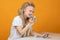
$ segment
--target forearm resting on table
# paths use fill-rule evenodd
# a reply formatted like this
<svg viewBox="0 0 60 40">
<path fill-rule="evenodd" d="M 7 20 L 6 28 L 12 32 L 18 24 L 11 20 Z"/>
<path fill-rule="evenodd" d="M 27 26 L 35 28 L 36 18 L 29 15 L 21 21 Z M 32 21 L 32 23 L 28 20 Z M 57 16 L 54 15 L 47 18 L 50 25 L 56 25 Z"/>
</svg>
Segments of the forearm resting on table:
<svg viewBox="0 0 60 40">
<path fill-rule="evenodd" d="M 47 33 L 40 34 L 33 31 L 32 34 L 32 35 L 36 37 L 40 37 L 47 38 L 49 34 Z"/>
<path fill-rule="evenodd" d="M 42 34 L 32 31 L 31 32 L 32 36 L 38 36 L 42 37 Z"/>
<path fill-rule="evenodd" d="M 22 29 L 21 27 L 16 26 L 16 28 L 20 34 L 21 36 L 29 29 L 29 25 L 26 25 L 26 27 Z"/>
</svg>

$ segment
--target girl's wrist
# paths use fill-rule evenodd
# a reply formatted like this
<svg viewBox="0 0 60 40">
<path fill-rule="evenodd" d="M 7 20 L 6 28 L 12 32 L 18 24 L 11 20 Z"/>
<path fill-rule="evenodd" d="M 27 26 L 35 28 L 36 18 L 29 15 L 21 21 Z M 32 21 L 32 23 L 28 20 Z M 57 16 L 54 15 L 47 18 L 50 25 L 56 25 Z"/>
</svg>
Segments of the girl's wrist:
<svg viewBox="0 0 60 40">
<path fill-rule="evenodd" d="M 29 28 L 30 27 L 33 25 L 30 23 L 27 24 Z"/>
</svg>

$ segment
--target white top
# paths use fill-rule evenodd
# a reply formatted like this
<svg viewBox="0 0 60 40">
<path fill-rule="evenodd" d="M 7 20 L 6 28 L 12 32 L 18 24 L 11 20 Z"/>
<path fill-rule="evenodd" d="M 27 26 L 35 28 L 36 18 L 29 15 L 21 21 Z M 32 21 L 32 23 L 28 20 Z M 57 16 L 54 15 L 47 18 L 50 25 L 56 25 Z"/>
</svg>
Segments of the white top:
<svg viewBox="0 0 60 40">
<path fill-rule="evenodd" d="M 9 38 L 7 39 L 10 40 L 14 40 L 22 37 L 20 36 L 22 35 L 20 35 L 15 27 L 16 26 L 23 28 L 21 27 L 23 27 L 22 20 L 20 16 L 16 16 L 13 21 L 12 24 L 12 25 Z"/>
</svg>

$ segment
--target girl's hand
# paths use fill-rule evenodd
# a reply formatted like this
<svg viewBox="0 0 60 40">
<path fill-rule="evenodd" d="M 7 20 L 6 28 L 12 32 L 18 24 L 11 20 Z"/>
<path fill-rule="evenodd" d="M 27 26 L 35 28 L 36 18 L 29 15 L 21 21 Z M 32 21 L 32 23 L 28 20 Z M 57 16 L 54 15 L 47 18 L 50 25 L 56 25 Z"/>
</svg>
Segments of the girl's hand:
<svg viewBox="0 0 60 40">
<path fill-rule="evenodd" d="M 31 17 L 33 18 L 29 18 L 28 22 L 29 21 L 28 23 L 30 29 L 31 27 L 35 22 L 36 20 L 36 17 Z"/>
<path fill-rule="evenodd" d="M 44 33 L 44 35 L 43 33 L 41 37 L 46 38 L 47 38 L 49 34 L 48 33 Z"/>
<path fill-rule="evenodd" d="M 31 17 L 29 20 L 29 22 L 32 26 L 34 23 L 34 22 Z"/>
<path fill-rule="evenodd" d="M 29 19 L 29 23 L 34 24 L 36 20 L 36 17 L 35 16 Z"/>
</svg>

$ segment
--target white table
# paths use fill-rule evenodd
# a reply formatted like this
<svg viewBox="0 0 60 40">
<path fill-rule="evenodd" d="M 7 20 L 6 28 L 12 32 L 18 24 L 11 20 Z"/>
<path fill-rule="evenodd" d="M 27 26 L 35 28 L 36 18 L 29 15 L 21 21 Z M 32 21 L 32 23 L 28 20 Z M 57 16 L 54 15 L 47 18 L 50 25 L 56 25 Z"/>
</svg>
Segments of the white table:
<svg viewBox="0 0 60 40">
<path fill-rule="evenodd" d="M 47 40 L 45 38 L 41 38 L 29 37 L 23 37 L 25 38 L 16 39 L 19 40 Z"/>
<path fill-rule="evenodd" d="M 44 38 L 38 37 L 27 37 L 16 39 L 19 40 L 60 40 L 60 34 L 51 33 L 48 38 Z"/>
</svg>

